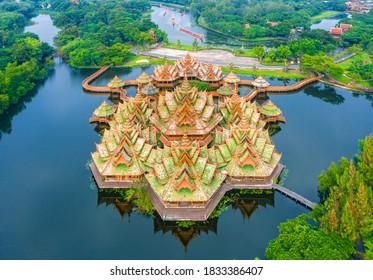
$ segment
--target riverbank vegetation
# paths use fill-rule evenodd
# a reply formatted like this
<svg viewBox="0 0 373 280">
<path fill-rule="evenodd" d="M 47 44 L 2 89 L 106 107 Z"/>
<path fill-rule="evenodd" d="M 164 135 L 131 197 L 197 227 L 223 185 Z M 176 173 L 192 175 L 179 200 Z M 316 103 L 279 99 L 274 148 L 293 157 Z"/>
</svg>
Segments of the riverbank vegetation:
<svg viewBox="0 0 373 280">
<path fill-rule="evenodd" d="M 121 65 L 125 63 L 131 54 L 131 46 L 135 45 L 148 46 L 158 42 L 163 42 L 167 40 L 166 34 L 157 28 L 156 24 L 151 21 L 149 15 L 150 5 L 148 0 L 135 0 L 127 1 L 123 0 L 107 1 L 80 1 L 77 3 L 67 2 L 63 0 L 55 0 L 51 1 L 53 10 L 57 12 L 54 18 L 54 24 L 61 29 L 58 35 L 56 42 L 61 49 L 62 55 L 68 59 L 69 64 L 75 67 L 111 65 Z"/>
<path fill-rule="evenodd" d="M 359 142 L 359 153 L 352 159 L 342 158 L 337 165 L 334 161 L 328 170 L 322 172 L 318 179 L 319 185 L 318 190 L 321 203 L 310 213 L 299 216 L 280 225 L 279 229 L 280 235 L 269 243 L 266 252 L 266 259 L 347 259 L 356 258 L 373 259 L 373 142 L 373 134 Z"/>
<path fill-rule="evenodd" d="M 39 41 L 38 36 L 32 33 L 22 33 L 23 29 L 29 21 L 31 17 L 35 16 L 36 3 L 29 1 L 22 1 L 20 4 L 13 1 L 2 1 L 0 4 L 0 41 L 2 45 L 0 49 L 0 115 L 9 108 L 9 106 L 18 102 L 20 98 L 30 92 L 36 85 L 37 81 L 46 78 L 45 66 L 51 65 L 51 60 L 47 59 L 53 52 L 53 48 L 47 44 Z"/>
</svg>

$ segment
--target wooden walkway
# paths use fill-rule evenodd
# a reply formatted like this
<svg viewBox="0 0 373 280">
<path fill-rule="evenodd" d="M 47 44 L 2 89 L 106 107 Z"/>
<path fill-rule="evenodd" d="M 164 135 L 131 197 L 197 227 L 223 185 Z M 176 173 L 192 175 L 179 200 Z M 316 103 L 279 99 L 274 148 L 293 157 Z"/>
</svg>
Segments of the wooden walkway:
<svg viewBox="0 0 373 280">
<path fill-rule="evenodd" d="M 102 86 L 93 86 L 89 84 L 96 79 L 101 75 L 110 69 L 110 65 L 100 68 L 100 69 L 83 80 L 82 84 L 82 88 L 86 91 L 91 93 L 100 94 L 118 94 L 123 98 L 125 98 L 126 94 L 126 90 L 124 89 L 116 89 L 108 87 Z M 126 80 L 125 85 L 131 86 L 136 85 L 137 87 L 137 82 L 135 81 L 127 81 Z"/>
<path fill-rule="evenodd" d="M 300 195 L 292 191 L 277 184 L 273 184 L 272 187 L 284 195 L 291 198 L 293 200 L 302 205 L 308 207 L 306 208 L 312 209 L 315 207 L 315 203 L 314 203 Z"/>
<path fill-rule="evenodd" d="M 248 101 L 253 99 L 257 94 L 262 93 L 278 93 L 293 92 L 298 90 L 305 86 L 315 82 L 319 80 L 322 77 L 320 76 L 316 77 L 313 77 L 305 79 L 295 84 L 288 86 L 269 86 L 265 88 L 255 88 L 250 91 L 246 96 L 244 96 L 245 101 Z M 243 80 L 238 84 L 240 85 L 242 84 L 247 85 L 253 81 Z"/>
<path fill-rule="evenodd" d="M 316 77 L 313 77 L 305 79 L 295 84 L 288 86 L 268 86 L 266 89 L 267 92 L 288 92 L 295 91 L 307 85 L 317 81 L 322 77 L 320 76 Z"/>
</svg>

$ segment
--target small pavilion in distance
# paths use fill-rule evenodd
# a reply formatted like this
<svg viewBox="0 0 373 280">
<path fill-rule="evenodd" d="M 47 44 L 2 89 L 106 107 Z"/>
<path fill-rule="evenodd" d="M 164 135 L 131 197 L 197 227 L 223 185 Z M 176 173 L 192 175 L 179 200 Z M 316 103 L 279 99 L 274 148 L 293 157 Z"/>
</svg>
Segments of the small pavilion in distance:
<svg viewBox="0 0 373 280">
<path fill-rule="evenodd" d="M 238 85 L 241 79 L 233 73 L 224 76 L 217 65 L 197 63 L 189 54 L 171 66 L 167 64 L 156 67 L 152 76 L 142 73 L 136 80 L 138 84 L 138 91 L 135 97 L 126 97 L 117 105 L 112 107 L 105 102 L 93 114 L 106 119 L 108 125 L 100 142 L 92 154 L 93 161 L 90 166 L 98 187 L 104 189 L 138 187 L 138 180 L 142 178 L 148 183 L 141 185 L 149 194 L 156 209 L 162 219 L 171 221 L 182 220 L 206 220 L 227 191 L 234 189 L 272 189 L 275 180 L 279 175 L 283 167 L 280 163 L 281 154 L 277 152 L 266 127 L 267 122 L 284 121 L 281 110 L 270 101 L 260 107 L 250 100 L 238 95 Z M 194 80 L 207 82 L 216 88 L 215 92 L 200 91 L 189 83 Z M 260 77 L 251 83 L 255 87 L 266 87 L 270 84 Z M 124 82 L 114 77 L 113 88 Z"/>
</svg>

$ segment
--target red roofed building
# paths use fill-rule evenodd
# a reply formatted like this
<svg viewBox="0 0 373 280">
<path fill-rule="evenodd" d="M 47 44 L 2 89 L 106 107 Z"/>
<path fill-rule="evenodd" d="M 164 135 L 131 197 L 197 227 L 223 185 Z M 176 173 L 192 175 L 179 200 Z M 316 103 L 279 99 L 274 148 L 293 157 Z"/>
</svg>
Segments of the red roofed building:
<svg viewBox="0 0 373 280">
<path fill-rule="evenodd" d="M 350 24 L 340 24 L 340 28 L 344 31 L 348 30 L 352 28 L 352 25 Z"/>
<path fill-rule="evenodd" d="M 339 38 L 343 33 L 343 29 L 341 28 L 332 27 L 331 29 L 330 27 L 330 34 L 333 35 L 334 38 Z"/>
<path fill-rule="evenodd" d="M 250 24 L 244 24 L 244 28 L 247 29 L 251 28 Z"/>
</svg>

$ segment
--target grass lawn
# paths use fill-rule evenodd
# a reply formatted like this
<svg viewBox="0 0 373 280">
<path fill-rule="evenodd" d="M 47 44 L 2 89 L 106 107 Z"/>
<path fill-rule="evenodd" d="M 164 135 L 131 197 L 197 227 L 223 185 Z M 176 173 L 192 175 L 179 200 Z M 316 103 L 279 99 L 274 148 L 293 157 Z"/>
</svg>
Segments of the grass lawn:
<svg viewBox="0 0 373 280">
<path fill-rule="evenodd" d="M 221 68 L 223 72 L 231 72 L 231 71 L 238 74 L 252 75 L 257 76 L 261 75 L 263 76 L 267 76 L 281 78 L 298 79 L 302 79 L 307 78 L 307 76 L 303 74 L 297 72 L 293 72 L 291 71 L 287 72 L 271 70 L 255 70 L 255 71 L 251 69 L 234 69 L 232 70 L 226 67 Z"/>
<path fill-rule="evenodd" d="M 333 74 L 335 75 L 331 75 L 334 79 L 339 81 L 347 85 L 348 83 L 352 81 L 352 79 L 344 76 L 343 74 Z"/>
<path fill-rule="evenodd" d="M 342 69 L 346 71 L 354 62 L 361 60 L 367 60 L 372 59 L 372 56 L 369 56 L 367 52 L 362 51 L 354 56 L 338 64 Z"/>
<path fill-rule="evenodd" d="M 156 64 L 164 64 L 165 62 L 166 61 L 162 58 L 151 58 L 143 56 L 130 56 L 126 62 L 126 63 L 121 66 L 122 67 L 129 67 L 140 66 Z M 136 62 L 140 60 L 146 60 L 149 62 L 140 62 L 138 63 Z M 168 60 L 169 65 L 170 64 L 173 64 L 174 62 L 170 60 Z"/>
<path fill-rule="evenodd" d="M 247 50 L 243 50 L 245 51 L 239 50 L 235 50 L 235 52 L 234 50 L 235 56 L 242 57 L 256 57 L 253 51 L 251 50 L 253 49 L 249 49 Z"/>
<path fill-rule="evenodd" d="M 325 11 L 321 13 L 312 17 L 311 18 L 311 24 L 316 23 L 322 20 L 323 19 L 331 17 L 336 15 L 341 14 L 341 12 L 335 11 Z"/>
<path fill-rule="evenodd" d="M 355 85 L 359 85 L 365 87 L 373 87 L 373 81 L 357 81 Z"/>
<path fill-rule="evenodd" d="M 263 65 L 268 66 L 284 66 L 284 62 L 266 62 L 262 60 L 260 63 Z"/>
</svg>

